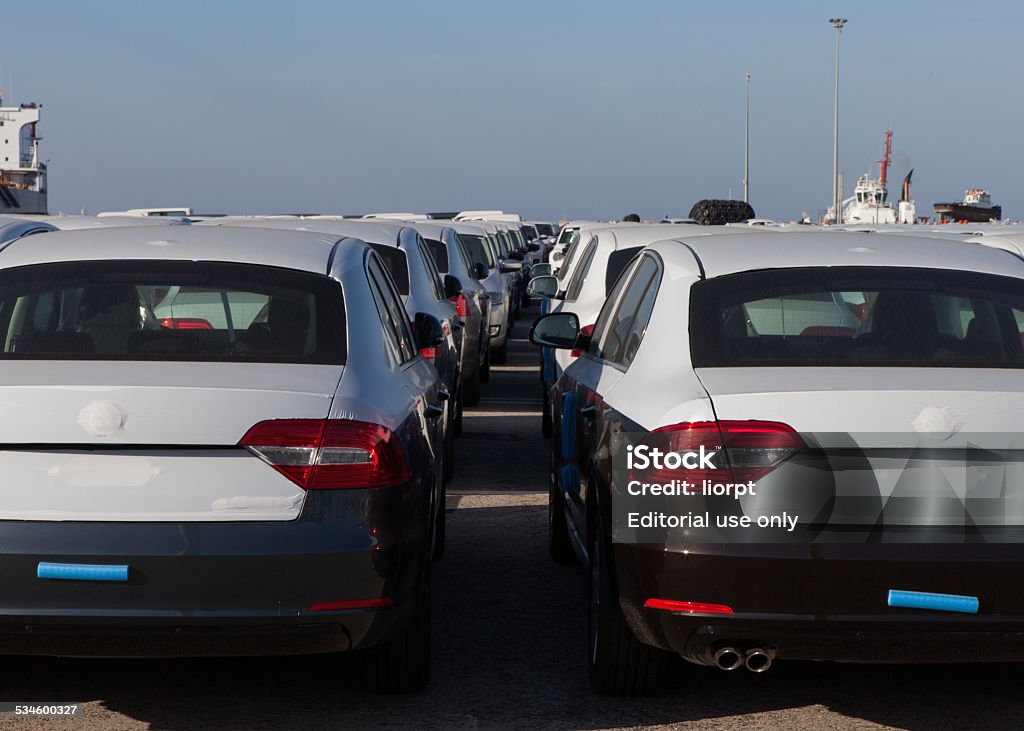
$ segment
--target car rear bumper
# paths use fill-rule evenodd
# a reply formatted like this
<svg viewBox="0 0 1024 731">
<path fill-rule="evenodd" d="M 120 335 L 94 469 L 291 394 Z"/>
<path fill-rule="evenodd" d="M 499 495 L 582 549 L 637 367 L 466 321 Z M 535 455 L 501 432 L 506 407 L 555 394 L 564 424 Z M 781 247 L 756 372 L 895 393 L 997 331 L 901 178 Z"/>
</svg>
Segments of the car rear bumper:
<svg viewBox="0 0 1024 731">
<path fill-rule="evenodd" d="M 409 486 L 368 490 L 311 491 L 298 520 L 274 523 L 170 523 L 0 522 L 0 653 L 123 656 L 291 653 L 355 649 L 383 642 L 408 623 L 417 604 L 427 559 L 429 507 L 411 506 Z M 85 581 L 36 578 L 39 562 L 128 566 L 127 581 Z"/>
<path fill-rule="evenodd" d="M 780 658 L 869 662 L 1024 661 L 1024 592 L 1016 579 L 1024 566 L 1024 545 L 881 545 L 777 546 L 735 545 L 693 546 L 688 553 L 665 551 L 663 547 L 616 544 L 614 548 L 621 604 L 629 625 L 642 642 L 673 651 L 698 664 L 713 664 L 714 651 L 723 647 L 766 648 Z M 979 612 L 971 614 L 888 607 L 889 589 L 978 596 Z M 648 608 L 643 605 L 652 598 L 728 606 L 734 613 L 691 613 Z"/>
</svg>

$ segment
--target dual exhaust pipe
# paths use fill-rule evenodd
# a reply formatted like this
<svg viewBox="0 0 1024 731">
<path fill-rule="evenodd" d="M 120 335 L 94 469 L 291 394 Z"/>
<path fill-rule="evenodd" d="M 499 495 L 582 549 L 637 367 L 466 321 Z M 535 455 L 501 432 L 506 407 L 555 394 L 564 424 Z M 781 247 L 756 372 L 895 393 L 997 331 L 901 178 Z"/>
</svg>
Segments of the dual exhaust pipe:
<svg viewBox="0 0 1024 731">
<path fill-rule="evenodd" d="M 762 673 L 767 671 L 773 663 L 775 652 L 761 647 L 755 647 L 744 650 L 729 646 L 725 646 L 716 651 L 713 656 L 716 667 L 728 671 L 744 667 L 748 670 L 755 673 Z"/>
</svg>

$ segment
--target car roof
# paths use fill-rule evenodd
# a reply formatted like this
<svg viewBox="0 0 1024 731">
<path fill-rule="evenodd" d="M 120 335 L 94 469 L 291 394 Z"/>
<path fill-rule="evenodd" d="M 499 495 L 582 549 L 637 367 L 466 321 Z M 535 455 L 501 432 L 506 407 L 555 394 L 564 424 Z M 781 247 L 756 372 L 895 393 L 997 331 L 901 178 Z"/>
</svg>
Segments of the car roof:
<svg viewBox="0 0 1024 731">
<path fill-rule="evenodd" d="M 445 227 L 453 228 L 456 232 L 471 235 L 486 235 L 489 231 L 482 221 L 444 221 Z M 442 223 L 440 220 L 438 223 Z"/>
<path fill-rule="evenodd" d="M 60 230 L 67 230 L 87 228 L 142 227 L 169 226 L 189 226 L 189 221 L 183 218 L 169 217 L 113 216 L 100 217 L 96 216 L 74 214 L 70 215 L 60 214 L 56 215 L 16 214 L 10 217 L 25 221 L 48 223 Z"/>
<path fill-rule="evenodd" d="M 331 253 L 340 237 L 335 235 L 279 230 L 233 227 L 199 227 L 185 226 L 157 229 L 147 226 L 59 231 L 18 239 L 0 250 L 0 269 L 42 263 L 107 260 L 180 260 L 248 263 L 326 273 Z"/>
<path fill-rule="evenodd" d="M 412 227 L 402 222 L 389 219 L 348 219 L 326 216 L 288 219 L 257 219 L 231 224 L 234 226 L 273 229 L 281 229 L 305 232 L 317 232 L 347 237 L 354 237 L 370 243 L 398 247 L 400 233 L 403 229 Z"/>
<path fill-rule="evenodd" d="M 720 226 L 695 226 L 691 224 L 657 224 L 616 225 L 597 229 L 581 230 L 581 234 L 597 235 L 602 241 L 613 237 L 617 248 L 645 245 L 668 238 L 679 237 L 735 235 L 739 233 L 746 236 L 764 234 L 764 230 L 760 228 L 744 229 L 740 232 Z"/>
<path fill-rule="evenodd" d="M 445 229 L 456 230 L 451 221 L 433 220 L 427 221 L 419 220 L 407 221 L 408 227 L 415 229 L 422 235 L 429 235 L 433 238 L 439 238 L 442 233 Z"/>
<path fill-rule="evenodd" d="M 907 267 L 953 269 L 1024 277 L 1024 259 L 1003 250 L 951 240 L 910 236 L 824 231 L 820 233 L 792 233 L 776 232 L 753 235 L 749 233 L 694 237 L 681 236 L 670 242 L 659 242 L 651 246 L 663 256 L 691 266 L 695 254 L 707 278 L 754 270 L 826 266 L 862 266 Z"/>
</svg>

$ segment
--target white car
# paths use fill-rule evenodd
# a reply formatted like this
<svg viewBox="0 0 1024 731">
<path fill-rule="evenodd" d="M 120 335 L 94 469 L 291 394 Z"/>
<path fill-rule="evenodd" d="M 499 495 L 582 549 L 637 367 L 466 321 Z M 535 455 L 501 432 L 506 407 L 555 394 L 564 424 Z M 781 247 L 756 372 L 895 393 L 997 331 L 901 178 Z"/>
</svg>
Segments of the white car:
<svg viewBox="0 0 1024 731">
<path fill-rule="evenodd" d="M 591 333 L 608 293 L 631 259 L 644 247 L 668 236 L 685 234 L 689 237 L 736 233 L 732 230 L 721 226 L 694 226 L 690 224 L 655 224 L 615 223 L 601 227 L 594 224 L 583 224 L 578 233 L 578 238 L 571 248 L 571 258 L 561 270 L 559 277 L 552 276 L 532 281 L 528 291 L 535 296 L 547 296 L 551 298 L 548 312 L 572 311 L 580 318 L 581 332 L 587 336 Z M 546 437 L 550 435 L 551 421 L 549 396 L 551 388 L 561 373 L 578 355 L 578 351 L 545 349 L 542 353 L 541 379 L 543 384 L 542 431 Z M 743 233 L 766 233 L 761 229 L 743 229 Z"/>
<path fill-rule="evenodd" d="M 762 672 L 784 658 L 873 662 L 1009 661 L 1024 660 L 1024 592 L 1013 589 L 1024 566 L 1024 429 L 1024 260 L 1016 253 L 965 243 L 878 234 L 823 232 L 681 237 L 648 245 L 623 273 L 600 311 L 592 336 L 580 336 L 581 319 L 569 311 L 538 319 L 530 338 L 538 345 L 583 351 L 556 384 L 549 520 L 550 551 L 557 560 L 581 559 L 589 568 L 588 661 L 592 686 L 603 693 L 638 694 L 654 691 L 671 652 L 697 665 Z M 654 444 L 683 458 L 644 470 L 631 461 L 638 447 Z"/>
</svg>

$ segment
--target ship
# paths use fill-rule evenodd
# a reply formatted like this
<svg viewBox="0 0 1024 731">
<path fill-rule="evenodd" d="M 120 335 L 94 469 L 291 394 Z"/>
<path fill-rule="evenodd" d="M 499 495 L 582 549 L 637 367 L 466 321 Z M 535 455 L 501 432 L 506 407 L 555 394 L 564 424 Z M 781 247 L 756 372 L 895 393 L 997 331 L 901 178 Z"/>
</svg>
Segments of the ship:
<svg viewBox="0 0 1024 731">
<path fill-rule="evenodd" d="M 46 164 L 39 160 L 39 142 L 42 138 L 38 136 L 37 127 L 40 116 L 40 105 L 33 103 L 24 103 L 17 106 L 3 107 L 3 91 L 0 88 L 0 213 L 47 214 Z"/>
<path fill-rule="evenodd" d="M 979 188 L 971 188 L 966 191 L 962 201 L 953 203 L 933 203 L 934 210 L 939 216 L 939 223 L 958 222 L 982 222 L 997 221 L 1001 219 L 1001 205 L 992 205 L 990 191 Z"/>
<path fill-rule="evenodd" d="M 880 173 L 878 178 L 873 178 L 869 173 L 859 176 L 855 187 L 854 195 L 842 201 L 842 217 L 840 222 L 846 224 L 892 224 L 898 221 L 914 223 L 914 202 L 910 199 L 909 174 L 905 180 L 900 205 L 899 216 L 888 198 L 887 181 L 888 168 L 891 166 L 892 130 L 885 130 L 884 156 L 874 161 L 880 165 Z M 828 208 L 826 219 L 830 222 L 836 222 L 834 206 Z"/>
</svg>

